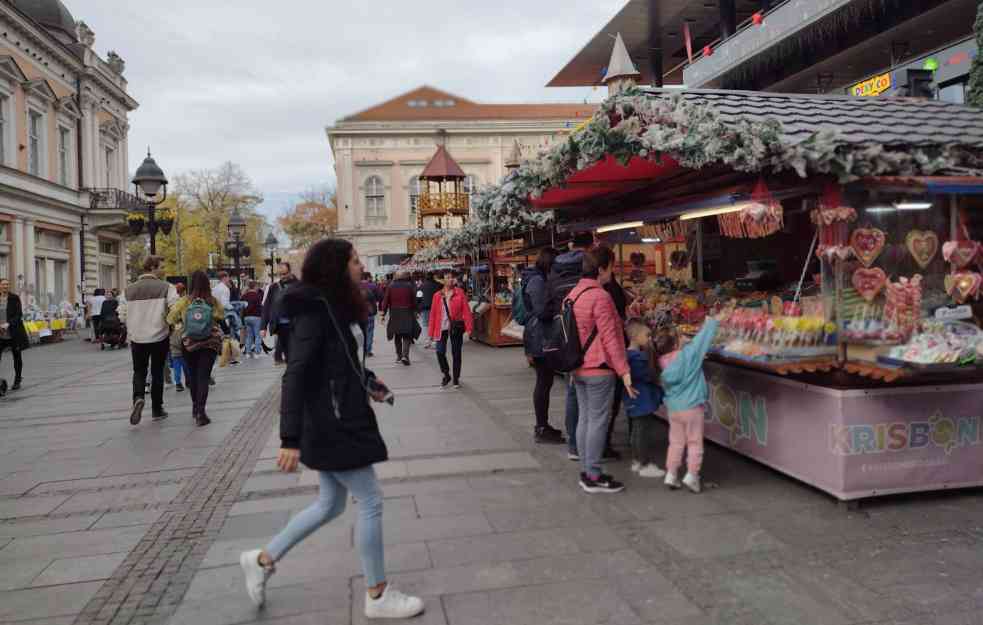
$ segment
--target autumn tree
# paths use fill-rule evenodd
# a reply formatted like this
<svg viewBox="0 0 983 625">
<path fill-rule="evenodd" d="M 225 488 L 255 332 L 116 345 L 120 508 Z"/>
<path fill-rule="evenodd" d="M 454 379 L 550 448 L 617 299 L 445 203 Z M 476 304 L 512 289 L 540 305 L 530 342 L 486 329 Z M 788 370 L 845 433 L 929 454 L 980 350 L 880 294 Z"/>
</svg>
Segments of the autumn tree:
<svg viewBox="0 0 983 625">
<path fill-rule="evenodd" d="M 979 107 L 983 107 L 983 0 L 978 5 L 978 13 L 975 25 L 976 41 L 981 53 L 974 58 L 970 74 L 970 78 L 968 88 L 967 103 L 973 106 Z"/>
<path fill-rule="evenodd" d="M 334 233 L 338 227 L 338 213 L 334 189 L 328 186 L 311 187 L 300 195 L 300 200 L 282 214 L 277 220 L 282 230 L 289 236 L 293 246 L 299 248 L 306 248 L 317 241 Z"/>
</svg>

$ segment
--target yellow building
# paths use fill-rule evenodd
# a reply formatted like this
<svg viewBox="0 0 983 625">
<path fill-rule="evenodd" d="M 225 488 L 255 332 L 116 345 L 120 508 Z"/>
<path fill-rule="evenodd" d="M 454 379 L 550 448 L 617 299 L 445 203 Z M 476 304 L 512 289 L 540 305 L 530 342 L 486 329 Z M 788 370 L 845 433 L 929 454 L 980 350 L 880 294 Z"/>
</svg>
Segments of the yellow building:
<svg viewBox="0 0 983 625">
<path fill-rule="evenodd" d="M 0 3 L 0 224 L 0 277 L 10 279 L 12 288 L 42 307 L 80 301 L 82 289 L 88 292 L 97 287 L 112 288 L 124 286 L 126 265 L 124 240 L 126 209 L 136 200 L 124 192 L 128 185 L 127 155 L 128 115 L 138 104 L 127 92 L 123 59 L 111 51 L 104 61 L 92 48 L 96 35 L 82 22 L 77 22 L 60 0 L 13 0 Z"/>
</svg>

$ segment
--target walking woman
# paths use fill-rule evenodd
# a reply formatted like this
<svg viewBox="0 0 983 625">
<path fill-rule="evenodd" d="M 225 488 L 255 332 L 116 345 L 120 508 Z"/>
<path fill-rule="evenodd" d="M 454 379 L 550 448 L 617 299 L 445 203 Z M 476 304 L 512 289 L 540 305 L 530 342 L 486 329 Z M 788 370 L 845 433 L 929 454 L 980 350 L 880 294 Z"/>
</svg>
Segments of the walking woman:
<svg viewBox="0 0 983 625">
<path fill-rule="evenodd" d="M 240 559 L 250 597 L 258 607 L 265 603 L 265 587 L 277 564 L 289 550 L 319 528 L 343 513 L 350 492 L 360 507 L 356 542 L 368 588 L 365 601 L 365 615 L 370 618 L 409 618 L 424 611 L 421 599 L 404 595 L 387 584 L 384 571 L 382 520 L 382 496 L 372 464 L 387 460 L 387 450 L 368 399 L 383 400 L 387 390 L 362 364 L 363 326 L 367 319 L 367 307 L 359 286 L 363 266 L 350 242 L 327 238 L 314 245 L 304 260 L 301 281 L 284 296 L 284 307 L 292 322 L 292 342 L 282 386 L 280 425 L 281 447 L 276 464 L 284 472 L 296 471 L 299 462 L 319 473 L 320 489 L 317 500 L 295 516 L 263 549 L 243 552 Z"/>
<path fill-rule="evenodd" d="M 452 271 L 445 275 L 443 287 L 433 295 L 430 308 L 428 333 L 430 338 L 437 341 L 436 346 L 437 359 L 443 375 L 441 384 L 444 388 L 453 380 L 454 387 L 459 389 L 462 361 L 462 349 L 465 332 L 471 333 L 473 329 L 473 318 L 468 299 L 463 289 L 458 286 L 458 275 Z M 453 378 L 447 359 L 447 344 L 450 343 L 453 360 Z"/>
<path fill-rule="evenodd" d="M 22 351 L 28 348 L 29 341 L 23 320 L 23 311 L 20 298 L 10 291 L 10 282 L 6 279 L 0 279 L 0 358 L 8 347 L 12 352 L 15 376 L 11 390 L 17 390 L 21 389 L 23 368 Z"/>
<path fill-rule="evenodd" d="M 409 349 L 416 336 L 417 321 L 416 288 L 409 278 L 408 272 L 403 271 L 397 274 L 396 279 L 389 287 L 386 292 L 382 304 L 382 311 L 384 315 L 388 314 L 387 336 L 388 340 L 395 340 L 396 360 L 406 366 L 410 366 Z"/>
<path fill-rule="evenodd" d="M 529 315 L 525 325 L 523 335 L 525 352 L 536 373 L 536 381 L 533 398 L 536 421 L 534 432 L 534 441 L 539 444 L 563 444 L 565 440 L 561 431 L 549 425 L 549 409 L 550 395 L 556 374 L 548 365 L 543 355 L 543 345 L 547 330 L 552 320 L 549 307 L 549 293 L 547 289 L 547 280 L 558 253 L 555 248 L 544 248 L 539 253 L 534 267 L 523 274 L 523 284 L 520 294 L 524 299 L 524 304 Z"/>
<path fill-rule="evenodd" d="M 204 271 L 198 270 L 192 274 L 187 295 L 176 302 L 167 317 L 167 323 L 173 328 L 178 325 L 183 325 L 181 341 L 183 356 L 187 372 L 187 384 L 193 401 L 193 417 L 197 426 L 207 426 L 211 421 L 205 412 L 209 393 L 211 373 L 216 359 L 221 352 L 223 335 L 220 325 L 224 318 L 224 309 L 216 298 L 212 296 L 209 279 Z"/>
</svg>

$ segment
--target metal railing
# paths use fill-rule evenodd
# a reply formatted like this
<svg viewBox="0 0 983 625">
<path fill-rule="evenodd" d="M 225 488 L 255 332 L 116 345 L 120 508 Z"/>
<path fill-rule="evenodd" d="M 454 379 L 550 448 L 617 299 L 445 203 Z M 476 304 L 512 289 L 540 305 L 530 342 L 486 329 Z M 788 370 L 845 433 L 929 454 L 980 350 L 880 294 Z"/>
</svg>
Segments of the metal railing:
<svg viewBox="0 0 983 625">
<path fill-rule="evenodd" d="M 470 212 L 470 197 L 467 193 L 451 192 L 445 192 L 431 193 L 423 192 L 418 196 L 417 205 L 420 214 L 425 217 L 437 217 L 447 215 L 467 216 Z"/>
<path fill-rule="evenodd" d="M 128 212 L 145 211 L 148 207 L 148 203 L 134 195 L 125 191 L 114 188 L 90 188 L 85 189 L 90 195 L 90 207 L 94 210 L 123 210 Z"/>
</svg>

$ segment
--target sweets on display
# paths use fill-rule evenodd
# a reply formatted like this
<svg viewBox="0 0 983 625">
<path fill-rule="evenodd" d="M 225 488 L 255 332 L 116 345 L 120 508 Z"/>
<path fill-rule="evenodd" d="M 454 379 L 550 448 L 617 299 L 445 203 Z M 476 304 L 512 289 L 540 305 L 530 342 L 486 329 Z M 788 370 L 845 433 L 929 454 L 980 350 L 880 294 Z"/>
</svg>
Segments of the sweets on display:
<svg viewBox="0 0 983 625">
<path fill-rule="evenodd" d="M 924 270 L 933 261 L 939 249 L 939 240 L 937 235 L 933 231 L 915 230 L 910 230 L 906 236 L 905 243 L 908 251 L 919 266 Z"/>
<path fill-rule="evenodd" d="M 890 358 L 903 362 L 923 365 L 942 364 L 974 364 L 981 355 L 981 346 L 983 346 L 983 332 L 972 324 L 956 321 L 939 321 L 931 320 L 923 323 L 921 331 L 906 344 L 893 348 L 889 354 Z"/>
<path fill-rule="evenodd" d="M 880 255 L 884 248 L 886 243 L 886 235 L 882 230 L 875 228 L 856 228 L 850 236 L 850 246 L 855 255 L 865 267 L 870 268 Z"/>
<path fill-rule="evenodd" d="M 951 264 L 956 269 L 963 269 L 973 262 L 980 252 L 980 245 L 977 241 L 963 240 L 945 242 L 942 247 L 944 259 Z"/>
</svg>

